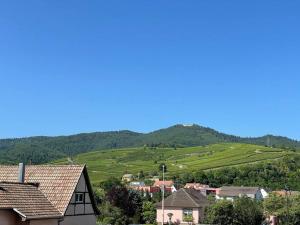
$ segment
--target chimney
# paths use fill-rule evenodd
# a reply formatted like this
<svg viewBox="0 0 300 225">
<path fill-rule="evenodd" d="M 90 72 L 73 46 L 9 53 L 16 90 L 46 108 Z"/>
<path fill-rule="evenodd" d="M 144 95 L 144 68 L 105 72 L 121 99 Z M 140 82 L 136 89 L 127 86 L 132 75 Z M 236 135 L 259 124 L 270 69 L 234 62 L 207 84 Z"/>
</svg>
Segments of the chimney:
<svg viewBox="0 0 300 225">
<path fill-rule="evenodd" d="M 19 167 L 18 178 L 18 182 L 20 183 L 24 183 L 25 179 L 25 164 L 23 163 L 19 163 Z"/>
</svg>

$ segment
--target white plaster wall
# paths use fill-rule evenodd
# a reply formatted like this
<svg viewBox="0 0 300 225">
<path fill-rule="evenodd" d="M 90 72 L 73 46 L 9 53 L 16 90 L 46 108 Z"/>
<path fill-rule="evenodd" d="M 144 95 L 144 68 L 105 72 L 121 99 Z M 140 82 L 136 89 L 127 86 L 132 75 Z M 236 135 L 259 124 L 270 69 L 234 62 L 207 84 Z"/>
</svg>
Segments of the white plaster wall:
<svg viewBox="0 0 300 225">
<path fill-rule="evenodd" d="M 84 215 L 82 216 L 70 216 L 64 217 L 64 221 L 61 222 L 60 225 L 96 225 L 96 216 L 94 215 Z"/>
<path fill-rule="evenodd" d="M 84 205 L 82 204 L 72 205 L 70 204 L 67 209 L 65 215 L 64 220 L 59 224 L 62 225 L 96 225 L 96 216 L 94 215 L 78 215 L 74 216 L 74 212 L 75 210 L 75 214 L 84 214 Z M 81 174 L 81 175 L 72 197 L 70 203 L 75 203 L 75 193 L 78 192 L 83 192 L 88 191 L 85 179 L 83 174 Z M 85 207 L 85 214 L 93 214 L 95 213 L 93 208 L 91 204 L 86 204 Z M 91 203 L 91 200 L 88 193 L 85 196 L 85 202 L 87 203 Z"/>
</svg>

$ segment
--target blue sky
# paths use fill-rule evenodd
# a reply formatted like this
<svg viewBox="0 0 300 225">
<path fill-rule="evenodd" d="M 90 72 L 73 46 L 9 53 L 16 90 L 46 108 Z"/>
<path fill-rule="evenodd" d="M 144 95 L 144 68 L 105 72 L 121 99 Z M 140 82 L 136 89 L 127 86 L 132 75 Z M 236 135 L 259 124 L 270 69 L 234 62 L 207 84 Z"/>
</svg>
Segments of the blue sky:
<svg viewBox="0 0 300 225">
<path fill-rule="evenodd" d="M 180 123 L 195 123 L 211 127 L 224 132 L 244 136 L 257 136 L 269 133 L 287 136 L 300 140 L 300 103 L 300 57 L 299 1 L 237 1 L 206 1 L 192 0 L 186 1 L 174 0 L 158 1 L 138 0 L 102 1 L 53 0 L 49 1 L 30 0 L 26 1 L 1 1 L 0 9 L 0 138 L 39 135 L 58 135 L 84 132 L 129 129 L 142 132 L 146 132 Z"/>
</svg>

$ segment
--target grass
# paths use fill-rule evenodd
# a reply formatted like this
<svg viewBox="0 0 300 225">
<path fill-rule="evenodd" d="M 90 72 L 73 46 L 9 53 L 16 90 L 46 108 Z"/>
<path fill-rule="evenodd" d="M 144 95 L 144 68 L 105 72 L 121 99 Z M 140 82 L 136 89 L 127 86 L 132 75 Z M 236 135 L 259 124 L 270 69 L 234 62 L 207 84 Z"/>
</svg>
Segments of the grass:
<svg viewBox="0 0 300 225">
<path fill-rule="evenodd" d="M 295 154 L 292 152 L 281 149 L 259 146 L 255 145 L 234 143 L 223 143 L 204 146 L 173 149 L 174 148 L 159 148 L 155 149 L 133 148 L 128 148 L 120 149 L 95 151 L 78 155 L 72 159 L 75 163 L 82 164 L 87 164 L 91 180 L 94 184 L 102 181 L 112 176 L 120 177 L 125 173 L 137 174 L 139 171 L 143 170 L 145 174 L 152 171 L 158 171 L 159 164 L 163 162 L 166 163 L 168 170 L 168 175 L 186 172 L 193 172 L 199 170 L 215 169 L 224 167 L 241 165 L 245 164 L 277 159 L 286 155 Z M 56 164 L 66 164 L 70 162 L 70 159 L 65 158 L 54 162 Z"/>
</svg>

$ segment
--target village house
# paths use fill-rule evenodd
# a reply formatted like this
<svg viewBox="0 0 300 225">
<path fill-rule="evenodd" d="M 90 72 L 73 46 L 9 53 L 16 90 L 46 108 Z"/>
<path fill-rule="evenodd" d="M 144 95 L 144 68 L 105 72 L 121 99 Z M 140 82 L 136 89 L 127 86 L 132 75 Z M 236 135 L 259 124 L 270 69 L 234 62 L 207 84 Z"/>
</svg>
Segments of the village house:
<svg viewBox="0 0 300 225">
<path fill-rule="evenodd" d="M 260 200 L 261 200 L 267 197 L 269 195 L 268 194 L 264 189 L 257 187 L 244 187 L 228 186 L 224 186 L 222 187 L 217 189 L 216 192 L 216 198 L 217 200 L 224 199 L 233 201 L 236 198 L 246 196 L 253 199 Z"/>
<path fill-rule="evenodd" d="M 300 192 L 298 191 L 291 191 L 282 190 L 278 191 L 274 191 L 270 192 L 274 195 L 277 195 L 282 197 L 291 196 L 296 196 L 300 195 Z"/>
<path fill-rule="evenodd" d="M 58 166 L 50 165 L 25 166 L 21 164 L 18 166 L 0 166 L 0 217 L 1 225 L 57 225 L 96 225 L 96 215 L 99 214 L 94 198 L 86 167 L 77 165 Z"/>
<path fill-rule="evenodd" d="M 185 183 L 187 184 L 183 187 L 189 189 L 194 189 L 198 191 L 199 191 L 206 196 L 208 195 L 212 195 L 215 196 L 216 194 L 216 190 L 218 189 L 214 188 L 213 188 L 208 185 L 197 183 Z"/>
<path fill-rule="evenodd" d="M 144 182 L 140 181 L 133 181 L 129 183 L 128 188 L 134 190 L 142 192 L 143 192 L 145 196 L 147 192 L 152 198 L 153 196 L 153 194 L 156 193 L 160 192 L 163 188 L 164 187 L 165 192 L 172 193 L 176 191 L 176 189 L 174 185 L 174 182 L 170 180 L 171 181 L 160 181 L 159 179 L 155 179 L 157 180 L 154 180 L 154 184 L 152 186 L 148 185 L 146 186 Z"/>
<path fill-rule="evenodd" d="M 50 202 L 41 191 L 38 190 L 38 186 L 35 184 L 29 184 L 5 182 L 0 182 L 0 224 L 3 225 L 36 225 L 40 224 L 47 225 L 57 225 L 59 220 L 61 220 L 63 216 Z"/>
<path fill-rule="evenodd" d="M 134 178 L 133 174 L 124 174 L 122 177 L 122 181 L 125 182 L 130 182 L 134 180 Z"/>
<path fill-rule="evenodd" d="M 162 181 L 158 179 L 156 179 L 153 185 L 153 187 L 158 187 L 162 189 L 164 187 L 165 187 L 165 191 L 170 192 L 176 192 L 176 187 L 175 189 L 174 182 L 172 180 L 168 180 Z"/>
<path fill-rule="evenodd" d="M 172 223 L 179 224 L 192 224 L 190 223 L 196 224 L 202 222 L 204 218 L 204 213 L 205 209 L 209 204 L 208 198 L 199 192 L 193 189 L 185 189 L 183 188 L 173 193 L 164 200 L 164 217 L 163 215 L 162 202 L 157 203 L 156 206 L 157 212 L 157 216 L 156 220 L 158 224 L 162 224 L 162 222 L 166 223 L 170 220 Z"/>
</svg>

